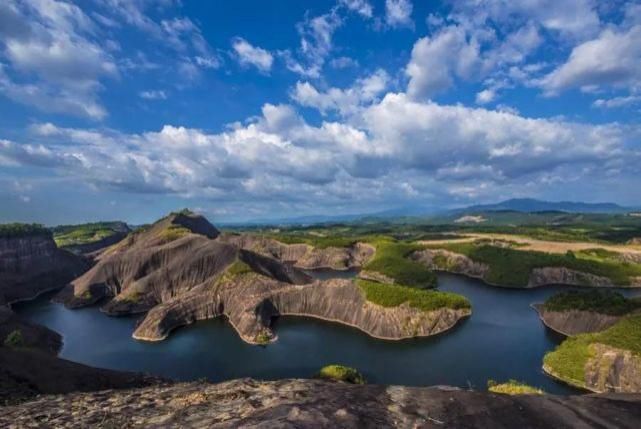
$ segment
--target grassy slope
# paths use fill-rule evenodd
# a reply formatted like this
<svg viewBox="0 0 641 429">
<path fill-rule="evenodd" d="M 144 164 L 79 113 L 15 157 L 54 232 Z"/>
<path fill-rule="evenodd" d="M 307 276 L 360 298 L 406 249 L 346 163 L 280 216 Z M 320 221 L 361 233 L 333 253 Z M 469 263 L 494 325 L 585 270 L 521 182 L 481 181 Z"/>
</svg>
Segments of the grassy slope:
<svg viewBox="0 0 641 429">
<path fill-rule="evenodd" d="M 463 296 L 452 293 L 420 289 L 392 284 L 385 284 L 359 279 L 356 284 L 364 291 L 367 300 L 376 304 L 386 307 L 395 307 L 405 303 L 414 308 L 425 311 L 433 311 L 441 308 L 464 309 L 472 308 L 470 302 Z"/>
<path fill-rule="evenodd" d="M 379 239 L 371 242 L 376 248 L 375 257 L 364 266 L 365 270 L 378 272 L 392 278 L 399 284 L 416 287 L 435 287 L 437 279 L 435 274 L 431 270 L 419 263 L 408 259 L 411 253 L 424 247 L 420 245 L 404 242 L 395 241 L 388 239 Z"/>
<path fill-rule="evenodd" d="M 593 290 L 589 291 L 571 291 L 559 293 L 547 299 L 544 304 L 545 309 L 551 311 L 564 311 L 571 310 L 590 311 L 603 314 L 619 316 L 630 312 L 641 307 L 641 301 L 628 299 L 619 293 L 612 291 Z"/>
<path fill-rule="evenodd" d="M 585 366 L 592 355 L 589 345 L 598 343 L 621 349 L 629 350 L 635 354 L 641 356 L 641 314 L 636 314 L 624 318 L 608 329 L 602 332 L 594 334 L 583 334 L 567 339 L 553 351 L 546 354 L 543 363 L 559 376 L 576 384 L 583 385 L 585 378 Z"/>
<path fill-rule="evenodd" d="M 475 261 L 487 264 L 490 268 L 486 280 L 492 283 L 509 286 L 522 287 L 527 285 L 531 271 L 536 268 L 547 267 L 562 267 L 609 278 L 617 285 L 629 285 L 631 276 L 641 276 L 641 264 L 635 264 L 619 261 L 610 257 L 599 257 L 595 251 L 571 253 L 563 255 L 498 247 L 487 245 L 479 245 L 472 243 L 451 243 L 431 246 L 431 247 L 445 249 L 468 256 Z"/>
<path fill-rule="evenodd" d="M 98 223 L 93 223 L 65 226 L 61 226 L 53 228 L 54 235 L 54 239 L 59 247 L 64 247 L 68 246 L 86 244 L 99 241 L 118 232 L 116 229 L 115 223 L 109 222 L 96 222 Z"/>
</svg>

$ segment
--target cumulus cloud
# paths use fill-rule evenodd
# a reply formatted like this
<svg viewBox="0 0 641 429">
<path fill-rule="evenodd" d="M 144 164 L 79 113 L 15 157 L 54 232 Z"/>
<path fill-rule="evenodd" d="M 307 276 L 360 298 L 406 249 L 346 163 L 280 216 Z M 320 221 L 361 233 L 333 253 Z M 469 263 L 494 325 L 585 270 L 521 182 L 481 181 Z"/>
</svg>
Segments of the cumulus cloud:
<svg viewBox="0 0 641 429">
<path fill-rule="evenodd" d="M 129 192 L 163 193 L 223 200 L 266 200 L 308 202 L 312 199 L 329 203 L 352 197 L 375 201 L 417 198 L 438 191 L 450 196 L 473 195 L 502 187 L 528 183 L 544 187 L 552 174 L 562 179 L 566 173 L 617 171 L 621 174 L 638 170 L 640 154 L 630 144 L 629 130 L 618 124 L 593 125 L 545 119 L 530 119 L 508 112 L 416 101 L 402 93 L 388 93 L 379 99 L 380 89 L 374 87 L 371 100 L 343 121 L 327 121 L 311 126 L 292 106 L 264 104 L 261 115 L 245 124 L 234 124 L 222 133 L 210 133 L 197 129 L 166 125 L 157 131 L 134 134 L 105 130 L 63 128 L 49 123 L 32 125 L 32 142 L 22 143 L 4 140 L 0 142 L 0 164 L 49 168 L 59 175 L 110 189 L 123 189 Z M 338 103 L 330 97 L 328 110 Z M 356 85 L 367 86 L 364 79 Z"/>
<path fill-rule="evenodd" d="M 373 14 L 373 8 L 371 4 L 366 0 L 340 0 L 340 4 L 364 17 L 365 18 L 372 18 Z"/>
<path fill-rule="evenodd" d="M 297 82 L 296 86 L 291 95 L 294 100 L 301 105 L 318 109 L 321 113 L 325 114 L 332 111 L 336 111 L 345 116 L 356 113 L 362 106 L 370 104 L 387 88 L 389 81 L 389 75 L 383 70 L 379 69 L 368 77 L 357 80 L 352 87 L 346 89 L 330 88 L 326 91 L 322 92 L 318 91 L 313 85 L 308 82 Z"/>
<path fill-rule="evenodd" d="M 241 38 L 237 38 L 232 42 L 232 46 L 236 54 L 238 60 L 241 65 L 253 65 L 261 71 L 266 72 L 270 72 L 273 62 L 273 55 L 268 51 L 259 47 L 255 47 L 245 40 Z"/>
<path fill-rule="evenodd" d="M 0 43 L 4 48 L 2 54 L 10 66 L 0 70 L 0 91 L 11 99 L 43 110 L 67 113 L 99 119 L 107 114 L 97 100 L 97 92 L 101 89 L 100 79 L 104 77 L 118 77 L 117 67 L 112 57 L 96 40 L 97 29 L 91 19 L 78 7 L 69 3 L 51 0 L 41 0 L 26 3 L 9 0 L 0 7 Z M 15 79 L 17 74 L 28 77 L 28 81 Z M 62 101 L 56 106 L 51 105 L 57 97 Z"/>
<path fill-rule="evenodd" d="M 476 103 L 479 104 L 485 104 L 489 103 L 493 101 L 495 97 L 495 92 L 490 89 L 486 89 L 481 91 L 476 94 Z"/>
<path fill-rule="evenodd" d="M 634 25 L 628 29 L 621 31 L 609 28 L 600 33 L 598 37 L 583 43 L 573 48 L 568 60 L 543 78 L 539 83 L 549 96 L 571 88 L 584 87 L 605 87 L 624 88 L 632 90 L 641 90 L 641 25 Z"/>
<path fill-rule="evenodd" d="M 385 5 L 385 9 L 386 13 L 385 18 L 386 24 L 392 27 L 400 27 L 402 26 L 413 27 L 413 22 L 411 18 L 413 7 L 411 0 L 386 0 Z"/>
<path fill-rule="evenodd" d="M 468 38 L 464 29 L 459 26 L 450 26 L 444 28 L 431 37 L 422 37 L 414 44 L 411 55 L 411 59 L 405 71 L 409 78 L 408 93 L 416 98 L 429 97 L 448 88 L 453 85 L 455 75 L 466 79 L 481 66 L 481 60 L 479 56 L 480 46 L 476 40 Z"/>
</svg>

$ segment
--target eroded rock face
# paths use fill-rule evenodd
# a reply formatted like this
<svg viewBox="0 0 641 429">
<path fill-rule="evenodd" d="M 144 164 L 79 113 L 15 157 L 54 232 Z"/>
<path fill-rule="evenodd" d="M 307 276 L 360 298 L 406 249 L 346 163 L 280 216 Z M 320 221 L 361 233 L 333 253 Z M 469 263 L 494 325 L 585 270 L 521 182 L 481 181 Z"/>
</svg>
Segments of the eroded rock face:
<svg viewBox="0 0 641 429">
<path fill-rule="evenodd" d="M 353 385 L 316 380 L 284 380 L 268 382 L 242 379 L 218 384 L 194 383 L 162 385 L 130 390 L 83 393 L 42 397 L 30 402 L 4 408 L 0 413 L 0 426 L 30 427 L 36 425 L 60 428 L 93 427 L 234 428 L 243 427 L 296 428 L 492 428 L 583 428 L 600 427 L 637 428 L 641 417 L 641 395 L 595 395 L 560 397 L 541 395 L 510 396 L 440 387 L 420 387 Z"/>
<path fill-rule="evenodd" d="M 374 246 L 364 243 L 356 243 L 350 247 L 342 248 L 338 247 L 316 248 L 307 244 L 285 244 L 270 238 L 246 234 L 240 235 L 228 234 L 222 236 L 221 240 L 235 244 L 245 249 L 289 263 L 293 264 L 299 268 L 308 269 L 329 268 L 339 270 L 343 270 L 362 267 L 375 253 Z"/>
<path fill-rule="evenodd" d="M 360 288 L 350 280 L 336 279 L 300 285 L 289 284 L 253 274 L 249 274 L 228 282 L 220 283 L 215 290 L 205 293 L 188 294 L 158 306 L 151 310 L 135 331 L 134 338 L 153 341 L 164 339 L 172 329 L 195 321 L 226 315 L 243 340 L 252 343 L 263 343 L 277 338 L 270 328 L 273 317 L 290 315 L 320 318 L 354 326 L 375 337 L 393 339 L 434 335 L 451 328 L 462 318 L 470 314 L 469 310 L 442 309 L 430 312 L 425 312 L 403 305 L 393 308 L 387 308 L 367 302 Z"/>
<path fill-rule="evenodd" d="M 571 336 L 586 333 L 593 333 L 602 331 L 612 326 L 622 318 L 619 316 L 608 315 L 595 312 L 574 310 L 562 311 L 552 311 L 546 310 L 542 304 L 532 305 L 538 313 L 541 320 L 548 328 L 567 336 Z"/>
<path fill-rule="evenodd" d="M 475 278 L 484 279 L 489 271 L 489 267 L 485 264 L 476 262 L 464 255 L 441 249 L 427 249 L 414 252 L 411 256 L 415 261 L 423 263 L 429 268 L 433 270 L 441 270 L 464 275 Z"/>
<path fill-rule="evenodd" d="M 201 217 L 173 215 L 160 221 L 147 231 L 132 235 L 100 255 L 97 264 L 85 274 L 72 282 L 69 288 L 61 293 L 57 298 L 70 308 L 74 308 L 92 304 L 106 297 L 114 298 L 101 308 L 106 314 L 117 315 L 147 312 L 156 305 L 166 302 L 191 291 L 208 291 L 228 267 L 240 259 L 255 271 L 286 282 L 306 282 L 311 279 L 300 271 L 284 265 L 274 260 L 243 250 L 232 244 L 212 239 L 218 236 L 217 230 Z M 169 230 L 183 228 L 182 236 L 167 238 Z"/>
<path fill-rule="evenodd" d="M 631 351 L 616 348 L 602 344 L 597 343 L 589 345 L 591 356 L 585 367 L 585 384 L 588 389 L 595 392 L 641 392 L 641 357 L 634 355 Z"/>
<path fill-rule="evenodd" d="M 599 276 L 562 267 L 545 267 L 541 268 L 536 268 L 532 270 L 528 283 L 528 287 L 534 287 L 552 284 L 559 284 L 580 286 L 613 287 L 615 286 L 609 278 Z"/>
<path fill-rule="evenodd" d="M 32 298 L 46 291 L 63 287 L 70 281 L 81 274 L 89 268 L 89 263 L 84 259 L 64 250 L 58 249 L 50 234 L 21 237 L 0 238 L 0 304 L 4 302 L 9 303 Z"/>
</svg>

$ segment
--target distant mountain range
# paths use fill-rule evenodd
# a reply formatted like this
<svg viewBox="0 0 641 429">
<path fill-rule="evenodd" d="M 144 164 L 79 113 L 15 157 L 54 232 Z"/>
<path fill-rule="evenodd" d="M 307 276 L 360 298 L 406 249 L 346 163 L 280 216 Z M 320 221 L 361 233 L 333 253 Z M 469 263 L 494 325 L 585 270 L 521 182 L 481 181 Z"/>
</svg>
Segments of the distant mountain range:
<svg viewBox="0 0 641 429">
<path fill-rule="evenodd" d="M 436 210 L 419 206 L 411 207 L 407 206 L 371 213 L 336 215 L 313 215 L 287 218 L 267 219 L 258 219 L 241 223 L 245 225 L 309 225 L 327 223 L 340 223 L 344 222 L 394 220 L 392 219 L 408 218 L 419 219 L 470 213 L 477 213 L 497 211 L 534 212 L 598 213 L 611 214 L 624 213 L 637 210 L 637 208 L 626 207 L 613 203 L 591 203 L 566 201 L 556 202 L 525 198 L 507 200 L 493 204 L 482 204 L 447 210 Z M 231 223 L 227 224 L 221 223 L 222 226 L 228 226 L 239 225 Z"/>
<path fill-rule="evenodd" d="M 505 210 L 524 212 L 556 211 L 574 213 L 625 213 L 633 210 L 632 208 L 624 207 L 614 203 L 591 203 L 564 201 L 558 202 L 553 202 L 527 198 L 511 199 L 494 204 L 476 205 L 454 210 L 456 212 L 481 212 Z"/>
</svg>

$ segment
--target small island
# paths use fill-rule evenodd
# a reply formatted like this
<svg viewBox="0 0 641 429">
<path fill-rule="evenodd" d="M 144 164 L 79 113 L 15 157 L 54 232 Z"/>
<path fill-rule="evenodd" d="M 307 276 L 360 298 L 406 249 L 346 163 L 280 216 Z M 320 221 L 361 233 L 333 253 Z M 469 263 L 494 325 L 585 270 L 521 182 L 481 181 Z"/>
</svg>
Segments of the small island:
<svg viewBox="0 0 641 429">
<path fill-rule="evenodd" d="M 628 299 L 617 293 L 609 291 L 583 291 L 562 293 L 551 297 L 545 303 L 534 306 L 544 324 L 550 328 L 570 337 L 544 357 L 543 370 L 551 376 L 574 386 L 596 392 L 616 391 L 627 392 L 638 392 L 641 388 L 641 302 L 637 299 Z"/>
</svg>

